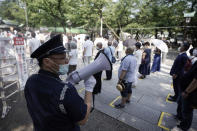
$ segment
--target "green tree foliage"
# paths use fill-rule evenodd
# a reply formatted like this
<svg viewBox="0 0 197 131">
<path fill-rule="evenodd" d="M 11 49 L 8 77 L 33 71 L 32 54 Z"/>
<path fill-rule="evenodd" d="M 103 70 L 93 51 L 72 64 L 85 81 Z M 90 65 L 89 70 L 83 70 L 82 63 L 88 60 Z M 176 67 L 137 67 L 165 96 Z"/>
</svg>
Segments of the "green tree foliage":
<svg viewBox="0 0 197 131">
<path fill-rule="evenodd" d="M 110 6 L 111 0 L 83 0 L 79 9 L 79 15 L 78 20 L 80 20 L 83 27 L 91 31 L 92 32 L 97 31 L 100 25 L 101 18 L 103 18 L 103 14 L 105 10 L 105 9 L 109 4 Z"/>
<path fill-rule="evenodd" d="M 81 27 L 86 29 L 92 32 L 99 32 L 100 24 L 102 18 L 103 20 L 103 25 L 104 29 L 109 29 L 113 32 L 118 35 L 121 31 L 125 31 L 130 33 L 139 34 L 143 37 L 150 34 L 157 36 L 158 32 L 162 33 L 163 32 L 168 31 L 170 36 L 172 36 L 173 32 L 182 32 L 189 35 L 192 39 L 197 38 L 197 30 L 195 26 L 197 26 L 197 12 L 194 16 L 189 24 L 186 23 L 183 14 L 184 11 L 189 12 L 193 11 L 197 11 L 197 0 L 116 0 L 114 3 L 114 0 L 23 0 L 27 6 L 27 11 L 29 22 L 30 27 L 50 26 L 63 27 L 67 27 L 71 24 L 72 27 Z M 10 2 L 3 2 L 0 9 L 0 14 L 3 19 L 7 19 L 14 20 L 20 23 L 25 23 L 25 14 L 24 9 L 16 3 Z M 192 28 L 184 28 L 181 26 L 193 26 Z"/>
<path fill-rule="evenodd" d="M 77 14 L 76 12 L 80 4 L 80 0 L 25 0 L 23 1 L 27 3 L 29 10 L 30 8 L 31 13 L 34 13 L 33 17 L 32 15 L 32 20 L 35 19 L 37 19 L 40 23 L 41 25 L 46 24 L 46 26 L 50 25 L 57 26 L 61 25 L 64 29 L 64 30 L 66 34 L 66 26 L 68 26 L 68 24 L 72 24 L 73 23 L 68 23 L 68 20 L 72 21 L 72 19 L 76 18 Z M 38 14 L 39 14 L 39 16 L 35 15 Z M 38 20 L 37 18 L 38 16 Z"/>
<path fill-rule="evenodd" d="M 1 18 L 6 20 L 7 19 L 12 20 L 21 24 L 25 24 L 25 12 L 23 8 L 19 7 L 18 3 L 17 5 L 16 2 L 11 2 L 5 1 L 1 3 L 0 8 L 0 13 L 1 11 L 0 16 L 1 17 L 3 17 Z"/>
</svg>

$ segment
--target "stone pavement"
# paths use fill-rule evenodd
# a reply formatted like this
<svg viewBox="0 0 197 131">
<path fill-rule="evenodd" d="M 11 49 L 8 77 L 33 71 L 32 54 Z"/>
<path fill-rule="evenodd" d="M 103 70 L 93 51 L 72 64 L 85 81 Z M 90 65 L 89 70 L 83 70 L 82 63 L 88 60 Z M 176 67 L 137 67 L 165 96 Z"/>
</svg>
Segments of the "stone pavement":
<svg viewBox="0 0 197 131">
<path fill-rule="evenodd" d="M 161 71 L 156 73 L 152 74 L 143 80 L 139 80 L 137 87 L 132 89 L 133 91 L 131 101 L 131 103 L 126 105 L 126 107 L 122 109 L 115 109 L 114 104 L 120 103 L 121 98 L 119 91 L 115 87 L 118 80 L 117 75 L 117 71 L 120 64 L 121 63 L 117 63 L 113 65 L 114 69 L 113 72 L 113 76 L 112 80 L 108 81 L 103 80 L 102 92 L 95 97 L 95 108 L 100 111 L 137 129 L 143 131 L 154 131 L 169 130 L 175 126 L 176 126 L 177 121 L 171 116 L 176 114 L 176 110 L 177 104 L 168 101 L 167 98 L 171 93 L 173 96 L 173 89 L 171 85 L 172 81 L 169 72 L 174 59 L 178 53 L 170 52 L 167 57 L 168 58 L 162 66 Z M 197 130 L 197 112 L 195 109 L 194 113 L 194 117 L 191 131 L 192 130 Z M 84 94 L 84 89 L 83 82 L 76 86 L 76 87 L 83 96 Z M 103 78 L 105 78 L 105 72 L 103 72 Z"/>
</svg>

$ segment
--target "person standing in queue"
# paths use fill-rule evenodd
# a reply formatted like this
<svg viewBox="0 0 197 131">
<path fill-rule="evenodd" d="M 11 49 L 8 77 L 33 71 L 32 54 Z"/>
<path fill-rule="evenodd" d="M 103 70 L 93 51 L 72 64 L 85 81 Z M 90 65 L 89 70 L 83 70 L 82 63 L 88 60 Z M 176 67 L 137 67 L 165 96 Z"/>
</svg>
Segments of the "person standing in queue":
<svg viewBox="0 0 197 131">
<path fill-rule="evenodd" d="M 102 71 L 99 72 L 93 75 L 96 80 L 96 82 L 93 92 L 93 94 L 96 94 L 101 93 L 102 81 L 101 79 L 102 75 Z M 100 42 L 98 42 L 96 46 L 96 48 L 98 51 L 96 55 L 94 60 L 98 59 L 96 58 L 101 54 L 99 53 L 104 53 L 104 51 L 102 47 L 102 43 Z"/>
<path fill-rule="evenodd" d="M 115 49 L 114 44 L 113 46 L 111 41 L 108 41 L 108 47 L 104 48 L 104 52 L 110 61 L 112 62 L 112 57 L 113 57 L 115 53 Z M 112 78 L 112 70 L 106 70 L 106 78 L 103 80 L 111 80 Z"/>
<path fill-rule="evenodd" d="M 143 53 L 142 54 L 142 59 L 139 69 L 139 73 L 141 74 L 140 79 L 142 79 L 146 78 L 147 75 L 150 75 L 150 69 L 151 55 L 151 49 L 148 47 L 150 47 L 150 43 L 149 42 L 145 42 L 144 44 L 144 48 L 145 48 Z"/>
<path fill-rule="evenodd" d="M 31 54 L 31 57 L 37 59 L 39 63 L 40 69 L 38 73 L 33 75 L 29 77 L 26 83 L 24 91 L 28 110 L 31 117 L 33 121 L 34 129 L 36 131 L 80 131 L 79 125 L 85 124 L 88 118 L 91 109 L 92 95 L 93 88 L 96 82 L 92 76 L 84 82 L 85 84 L 85 95 L 84 100 L 79 96 L 75 87 L 69 82 L 63 82 L 59 77 L 59 75 L 65 75 L 68 71 L 68 61 L 66 51 L 63 45 L 62 38 L 61 34 L 55 36 L 41 46 Z"/>
<path fill-rule="evenodd" d="M 115 108 L 120 109 L 120 108 L 124 108 L 125 107 L 125 103 L 130 103 L 130 99 L 132 94 L 132 85 L 135 80 L 135 76 L 136 72 L 135 74 L 137 64 L 137 60 L 135 56 L 133 56 L 134 48 L 130 47 L 128 47 L 125 52 L 126 54 L 127 55 L 123 58 L 122 58 L 120 66 L 118 72 L 118 76 L 119 80 L 118 82 L 119 84 L 123 84 L 125 88 L 120 92 L 122 97 L 121 102 L 120 104 L 115 105 Z"/>
<path fill-rule="evenodd" d="M 83 45 L 83 57 L 82 58 L 85 66 L 88 66 L 86 65 L 90 64 L 91 58 L 93 54 L 93 51 L 94 47 L 93 49 L 94 45 L 92 41 L 91 41 L 89 36 L 86 36 L 85 39 L 85 43 Z"/>
<path fill-rule="evenodd" d="M 137 61 L 136 71 L 135 74 L 136 72 L 135 76 L 135 80 L 132 86 L 133 87 L 135 88 L 137 86 L 138 80 L 138 74 L 140 63 L 141 65 L 142 55 L 143 51 L 141 49 L 141 44 L 142 43 L 138 42 L 135 44 L 136 50 L 134 56 L 136 57 Z"/>
<path fill-rule="evenodd" d="M 189 44 L 185 43 L 181 46 L 180 50 L 180 54 L 175 58 L 177 59 L 175 59 L 170 71 L 170 74 L 172 77 L 173 82 L 174 96 L 170 96 L 168 99 L 169 101 L 173 101 L 173 102 L 177 101 L 178 97 L 180 94 L 179 95 L 180 87 L 180 80 L 184 74 L 184 68 L 186 64 L 188 59 L 189 59 L 186 53 L 186 52 L 189 48 Z"/>
<path fill-rule="evenodd" d="M 155 51 L 153 52 L 155 53 L 153 62 L 151 70 L 152 73 L 155 73 L 156 71 L 160 71 L 161 59 L 161 50 L 160 49 L 156 47 Z"/>
</svg>

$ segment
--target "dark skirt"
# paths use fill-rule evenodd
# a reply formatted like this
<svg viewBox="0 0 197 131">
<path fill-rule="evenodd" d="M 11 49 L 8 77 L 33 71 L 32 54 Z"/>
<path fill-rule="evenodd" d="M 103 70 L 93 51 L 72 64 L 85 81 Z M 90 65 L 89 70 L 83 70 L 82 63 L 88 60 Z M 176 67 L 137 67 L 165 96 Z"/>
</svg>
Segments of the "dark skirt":
<svg viewBox="0 0 197 131">
<path fill-rule="evenodd" d="M 139 72 L 140 74 L 145 75 L 149 75 L 150 73 L 150 63 L 142 63 L 141 65 L 140 63 Z"/>
<path fill-rule="evenodd" d="M 161 56 L 162 55 L 155 54 L 154 57 L 153 64 L 151 70 L 151 72 L 161 71 L 160 70 Z"/>
</svg>

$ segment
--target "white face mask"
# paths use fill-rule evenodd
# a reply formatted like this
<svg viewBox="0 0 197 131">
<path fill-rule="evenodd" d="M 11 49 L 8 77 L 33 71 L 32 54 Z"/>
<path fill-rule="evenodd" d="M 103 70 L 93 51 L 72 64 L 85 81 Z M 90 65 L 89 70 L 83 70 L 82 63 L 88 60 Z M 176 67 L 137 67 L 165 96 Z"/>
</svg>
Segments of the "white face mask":
<svg viewBox="0 0 197 131">
<path fill-rule="evenodd" d="M 98 50 L 100 50 L 100 48 L 98 47 L 95 48 Z"/>
<path fill-rule="evenodd" d="M 69 65 L 67 64 L 62 64 L 64 65 L 59 65 L 59 69 L 58 74 L 61 75 L 65 75 L 68 71 Z"/>
<path fill-rule="evenodd" d="M 194 49 L 193 52 L 193 56 L 197 56 L 197 49 Z"/>
</svg>

